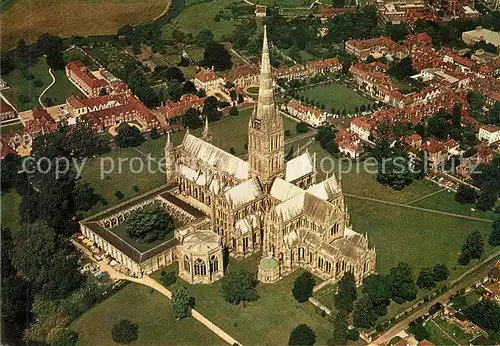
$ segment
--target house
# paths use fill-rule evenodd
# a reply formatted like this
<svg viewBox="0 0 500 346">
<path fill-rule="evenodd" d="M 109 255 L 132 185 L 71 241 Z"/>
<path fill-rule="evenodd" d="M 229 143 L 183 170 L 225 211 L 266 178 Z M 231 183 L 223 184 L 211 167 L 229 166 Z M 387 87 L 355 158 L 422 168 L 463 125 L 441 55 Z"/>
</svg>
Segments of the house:
<svg viewBox="0 0 500 346">
<path fill-rule="evenodd" d="M 317 108 L 312 106 L 304 105 L 294 99 L 287 104 L 286 109 L 287 112 L 294 117 L 299 119 L 304 122 L 314 127 L 321 126 L 326 120 L 326 116 Z"/>
<path fill-rule="evenodd" d="M 110 91 L 110 87 L 107 81 L 103 79 L 99 79 L 95 77 L 85 65 L 80 61 L 70 61 L 65 68 L 66 72 L 66 76 L 75 84 L 89 97 L 96 97 L 103 93 L 107 93 Z"/>
<path fill-rule="evenodd" d="M 438 139 L 432 136 L 426 142 L 421 145 L 421 149 L 426 152 L 427 156 L 429 169 L 435 169 L 444 164 L 449 160 L 451 156 L 459 155 L 463 152 L 460 149 L 459 144 L 453 139 L 449 139 L 444 142 L 439 141 Z"/>
<path fill-rule="evenodd" d="M 0 121 L 4 122 L 3 121 L 16 118 L 17 117 L 17 113 L 15 109 L 10 105 L 0 98 Z"/>
<path fill-rule="evenodd" d="M 354 133 L 356 133 L 359 137 L 360 138 L 364 140 L 368 140 L 370 135 L 371 127 L 370 125 L 365 118 L 356 118 L 351 122 L 350 126 L 350 130 Z"/>
<path fill-rule="evenodd" d="M 445 50 L 445 54 L 442 61 L 447 62 L 453 63 L 456 65 L 460 68 L 461 72 L 470 72 L 472 67 L 474 66 L 474 61 L 471 60 L 463 57 L 459 55 L 455 52 L 451 50 Z"/>
<path fill-rule="evenodd" d="M 479 130 L 478 137 L 479 140 L 485 140 L 490 144 L 500 141 L 500 127 L 499 127 L 492 125 L 484 125 L 486 126 L 482 126 Z"/>
<path fill-rule="evenodd" d="M 206 91 L 212 90 L 219 89 L 221 84 L 224 84 L 224 80 L 216 75 L 214 71 L 210 70 L 202 70 L 196 74 L 193 80 L 194 85 L 198 90 L 202 89 Z"/>
<path fill-rule="evenodd" d="M 345 46 L 345 50 L 361 59 L 364 59 L 370 55 L 374 56 L 376 58 L 384 56 L 388 54 L 396 58 L 401 59 L 409 55 L 408 47 L 392 41 L 390 37 L 384 36 L 379 36 L 381 37 L 371 39 L 359 40 L 350 40 L 346 41 Z"/>
<path fill-rule="evenodd" d="M 226 77 L 226 80 L 233 84 L 236 88 L 243 89 L 250 86 L 257 86 L 258 84 L 259 71 L 255 68 L 247 65 L 241 65 L 234 68 L 230 71 Z"/>
<path fill-rule="evenodd" d="M 409 50 L 412 51 L 413 48 L 422 45 L 432 45 L 432 38 L 428 33 L 424 32 L 421 33 L 409 35 L 406 41 L 406 45 L 407 45 Z"/>
<path fill-rule="evenodd" d="M 479 25 L 475 30 L 467 31 L 462 33 L 462 39 L 466 44 L 472 45 L 480 41 L 485 41 L 486 43 L 490 43 L 496 46 L 496 47 L 500 47 L 500 33 L 486 29 L 484 29 Z"/>
<path fill-rule="evenodd" d="M 267 6 L 260 5 L 256 5 L 255 10 L 255 14 L 257 18 L 266 18 Z"/>
<path fill-rule="evenodd" d="M 160 107 L 156 108 L 154 111 L 159 119 L 161 119 L 168 125 L 172 125 L 181 122 L 181 117 L 188 109 L 193 108 L 199 110 L 203 108 L 205 98 L 202 98 L 196 95 L 190 94 L 184 94 L 178 102 L 170 101 Z"/>
<path fill-rule="evenodd" d="M 484 163 L 489 163 L 492 161 L 495 151 L 488 146 L 486 142 L 482 142 L 477 149 L 477 153 L 472 156 L 464 159 L 456 168 L 456 173 L 466 179 L 471 179 L 471 173 L 479 164 Z"/>
<path fill-rule="evenodd" d="M 422 137 L 418 134 L 414 133 L 405 139 L 405 144 L 412 149 L 416 150 L 417 151 L 419 150 L 422 144 Z"/>
<path fill-rule="evenodd" d="M 29 120 L 24 123 L 24 128 L 26 132 L 30 134 L 33 138 L 39 135 L 56 131 L 57 127 L 57 123 L 50 115 L 46 109 L 42 108 L 37 108 L 37 107 L 32 110 L 32 114 L 33 118 Z"/>
<path fill-rule="evenodd" d="M 361 143 L 360 139 L 357 133 L 355 133 L 351 130 L 341 128 L 336 132 L 335 142 L 338 146 L 341 153 L 348 157 L 353 158 L 358 158 L 361 153 L 362 153 L 363 147 Z"/>
</svg>

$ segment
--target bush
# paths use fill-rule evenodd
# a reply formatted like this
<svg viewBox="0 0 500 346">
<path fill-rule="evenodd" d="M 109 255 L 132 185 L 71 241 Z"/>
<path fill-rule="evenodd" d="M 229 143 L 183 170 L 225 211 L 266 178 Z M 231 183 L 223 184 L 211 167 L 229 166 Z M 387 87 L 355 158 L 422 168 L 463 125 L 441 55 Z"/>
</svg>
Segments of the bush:
<svg viewBox="0 0 500 346">
<path fill-rule="evenodd" d="M 237 116 L 239 113 L 238 109 L 234 106 L 232 107 L 231 107 L 229 111 L 229 115 L 233 116 Z"/>
<path fill-rule="evenodd" d="M 311 274 L 307 272 L 305 272 L 299 276 L 295 279 L 294 284 L 292 291 L 293 296 L 298 302 L 302 303 L 307 301 L 312 296 L 313 288 L 315 284 L 315 281 Z"/>
<path fill-rule="evenodd" d="M 316 340 L 316 336 L 314 331 L 310 327 L 305 324 L 300 324 L 293 330 L 290 336 L 289 340 L 288 345 L 312 345 L 314 344 Z"/>
<path fill-rule="evenodd" d="M 115 195 L 118 200 L 120 200 L 124 198 L 124 194 L 119 190 L 117 190 L 116 192 L 115 190 Z"/>
<path fill-rule="evenodd" d="M 64 329 L 59 330 L 56 335 L 54 339 L 50 344 L 52 346 L 71 346 L 75 345 L 78 339 L 78 334 L 75 332 L 67 328 L 62 328 Z"/>
<path fill-rule="evenodd" d="M 150 138 L 153 139 L 158 139 L 160 136 L 160 134 L 159 134 L 157 129 L 156 128 L 152 128 L 150 132 Z"/>
<path fill-rule="evenodd" d="M 140 190 L 139 186 L 135 185 L 134 184 L 133 189 L 136 193 L 137 192 Z"/>
<path fill-rule="evenodd" d="M 128 320 L 122 320 L 113 326 L 111 331 L 113 340 L 118 343 L 123 344 L 127 344 L 137 339 L 138 337 L 138 329 L 137 325 Z"/>
<path fill-rule="evenodd" d="M 177 274 L 174 272 L 169 272 L 164 274 L 162 272 L 161 278 L 162 284 L 167 287 L 175 283 L 177 279 Z"/>
</svg>

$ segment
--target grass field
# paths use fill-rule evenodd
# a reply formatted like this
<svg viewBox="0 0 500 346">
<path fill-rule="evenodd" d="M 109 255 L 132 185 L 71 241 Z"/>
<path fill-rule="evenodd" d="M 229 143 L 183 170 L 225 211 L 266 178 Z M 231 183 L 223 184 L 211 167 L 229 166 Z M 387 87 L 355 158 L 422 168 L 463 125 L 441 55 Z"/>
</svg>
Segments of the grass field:
<svg viewBox="0 0 500 346">
<path fill-rule="evenodd" d="M 456 277 L 478 261 L 473 261 L 470 266 L 463 267 L 457 264 L 458 255 L 467 236 L 476 230 L 482 233 L 486 243 L 485 250 L 490 253 L 493 249 L 486 242 L 487 237 L 491 231 L 491 224 L 485 222 L 462 219 L 415 210 L 351 198 L 347 198 L 351 220 L 354 230 L 361 233 L 367 233 L 370 243 L 376 246 L 377 254 L 376 270 L 384 275 L 389 272 L 390 268 L 401 262 L 406 262 L 412 265 L 415 277 L 423 267 L 433 266 L 437 263 L 444 263 L 449 269 L 451 278 Z"/>
<path fill-rule="evenodd" d="M 52 72 L 56 80 L 54 84 L 44 95 L 41 102 L 44 102 L 45 98 L 50 98 L 55 105 L 65 103 L 67 98 L 72 95 L 79 96 L 83 95 L 80 91 L 74 84 L 70 82 L 66 75 L 64 70 L 57 70 Z"/>
<path fill-rule="evenodd" d="M 167 24 L 164 28 L 164 34 L 166 38 L 170 38 L 174 29 L 178 29 L 185 33 L 195 36 L 203 29 L 210 29 L 214 34 L 215 40 L 220 40 L 222 36 L 231 34 L 236 23 L 233 21 L 222 19 L 216 23 L 215 17 L 219 11 L 223 10 L 227 6 L 233 3 L 240 3 L 239 1 L 231 0 L 218 0 L 198 4 L 185 8 L 179 16 L 174 19 L 172 23 Z"/>
<path fill-rule="evenodd" d="M 314 306 L 309 303 L 297 303 L 291 293 L 293 282 L 297 276 L 301 274 L 300 270 L 293 273 L 278 283 L 270 285 L 259 284 L 258 289 L 260 297 L 258 301 L 248 303 L 245 307 L 241 305 L 235 306 L 224 301 L 220 293 L 220 281 L 210 285 L 190 285 L 179 279 L 172 289 L 184 285 L 188 287 L 189 294 L 195 298 L 195 308 L 206 317 L 238 340 L 244 344 L 263 345 L 283 345 L 287 344 L 290 333 L 297 325 L 304 323 L 311 327 L 317 335 L 316 344 L 324 345 L 331 336 L 331 325 L 329 321 L 315 312 Z M 230 259 L 228 272 L 239 268 L 245 268 L 253 272 L 257 271 L 257 263 L 259 255 L 255 255 L 240 262 Z"/>
<path fill-rule="evenodd" d="M 433 319 L 432 322 L 436 324 L 440 328 L 441 334 L 444 334 L 444 336 L 448 336 L 455 340 L 458 344 L 463 345 L 468 345 L 470 341 L 474 338 L 474 335 L 469 334 L 464 331 L 460 326 L 453 322 L 446 320 L 442 315 Z"/>
<path fill-rule="evenodd" d="M 120 27 L 126 24 L 135 24 L 152 19 L 161 14 L 170 4 L 170 0 L 151 0 L 147 1 L 137 0 L 89 0 L 85 1 L 69 0 L 17 0 L 0 16 L 1 26 L 1 32 L 2 50 L 13 48 L 22 37 L 27 43 L 34 42 L 43 34 L 47 32 L 56 35 L 68 36 L 75 35 L 108 34 L 115 33 Z"/>
<path fill-rule="evenodd" d="M 138 339 L 131 344 L 134 345 L 224 345 L 223 341 L 208 329 L 193 318 L 178 320 L 174 319 L 171 301 L 159 293 L 145 286 L 137 284 L 130 284 L 99 304 L 82 316 L 71 325 L 71 329 L 79 334 L 78 345 L 115 345 L 111 337 L 112 326 L 123 319 L 128 319 L 138 325 Z"/>
<path fill-rule="evenodd" d="M 331 110 L 333 107 L 336 111 L 340 111 L 344 109 L 353 111 L 356 106 L 372 104 L 373 102 L 361 95 L 341 84 L 333 83 L 332 84 L 324 85 L 305 90 L 300 91 L 301 95 L 321 104 L 325 104 L 327 110 Z"/>
<path fill-rule="evenodd" d="M 2 228 L 8 228 L 12 231 L 18 230 L 20 223 L 19 206 L 21 202 L 21 196 L 13 190 L 9 192 L 0 196 L 1 218 L 1 224 Z"/>
<path fill-rule="evenodd" d="M 455 201 L 455 195 L 453 192 L 449 192 L 445 190 L 441 192 L 417 202 L 410 204 L 415 206 L 432 209 L 453 213 L 472 216 L 476 217 L 494 219 L 500 216 L 491 211 L 484 212 L 480 210 L 477 210 L 474 205 L 466 204 L 461 204 Z M 471 208 L 476 210 L 472 212 Z"/>
<path fill-rule="evenodd" d="M 9 84 L 10 88 L 2 92 L 17 109 L 22 111 L 31 109 L 36 106 L 40 107 L 38 101 L 38 97 L 43 90 L 51 83 L 52 79 L 48 72 L 48 66 L 44 58 L 39 58 L 33 66 L 29 70 L 33 76 L 33 79 L 29 80 L 26 77 L 26 73 L 18 69 L 11 71 L 8 75 L 3 75 L 2 78 Z M 25 103 L 20 102 L 18 98 L 20 95 L 24 95 L 29 98 L 29 102 Z M 35 81 L 39 81 L 39 85 L 35 85 Z"/>
<path fill-rule="evenodd" d="M 101 195 L 109 203 L 104 207 L 100 202 L 84 215 L 86 216 L 91 215 L 95 213 L 143 193 L 165 183 L 165 176 L 159 169 L 157 163 L 152 162 L 151 167 L 151 173 L 147 169 L 147 163 L 146 158 L 131 148 L 125 148 L 116 150 L 102 156 L 88 160 L 85 165 L 82 174 L 82 178 L 91 184 L 97 194 Z M 124 194 L 123 200 L 118 200 L 114 193 L 118 190 Z M 141 161 L 145 167 L 144 171 L 139 171 Z M 136 185 L 139 187 L 139 191 L 134 191 L 133 186 Z"/>
</svg>

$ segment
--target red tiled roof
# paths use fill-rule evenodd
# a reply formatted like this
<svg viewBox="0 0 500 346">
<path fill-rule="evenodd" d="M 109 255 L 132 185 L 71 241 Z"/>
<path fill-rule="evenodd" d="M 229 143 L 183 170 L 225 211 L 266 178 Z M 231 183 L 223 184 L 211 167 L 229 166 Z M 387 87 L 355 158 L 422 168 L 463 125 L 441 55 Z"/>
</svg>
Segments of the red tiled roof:
<svg viewBox="0 0 500 346">
<path fill-rule="evenodd" d="M 287 105 L 293 109 L 294 109 L 300 113 L 312 113 L 316 118 L 320 118 L 321 114 L 321 112 L 318 108 L 311 106 L 301 104 L 295 101 L 290 101 Z"/>
<path fill-rule="evenodd" d="M 2 114 L 11 112 L 15 112 L 15 110 L 7 103 L 1 98 L 0 99 L 0 114 Z"/>
<path fill-rule="evenodd" d="M 195 78 L 204 83 L 210 81 L 216 80 L 218 77 L 213 71 L 207 70 L 209 71 L 205 70 L 200 72 L 195 75 Z"/>
<path fill-rule="evenodd" d="M 76 75 L 80 80 L 88 86 L 94 89 L 106 87 L 109 84 L 105 80 L 99 79 L 92 75 L 88 73 L 87 67 L 80 61 L 71 61 L 66 65 L 66 69 L 70 71 Z"/>
<path fill-rule="evenodd" d="M 193 108 L 199 108 L 203 106 L 204 102 L 204 98 L 200 98 L 199 96 L 191 94 L 184 94 L 178 102 L 168 101 L 166 105 L 156 108 L 155 112 L 160 116 L 167 120 L 175 117 L 183 115 L 188 109 Z"/>
<path fill-rule="evenodd" d="M 371 126 L 366 122 L 364 118 L 356 118 L 350 123 L 356 126 L 364 129 L 369 131 L 371 128 Z"/>
</svg>

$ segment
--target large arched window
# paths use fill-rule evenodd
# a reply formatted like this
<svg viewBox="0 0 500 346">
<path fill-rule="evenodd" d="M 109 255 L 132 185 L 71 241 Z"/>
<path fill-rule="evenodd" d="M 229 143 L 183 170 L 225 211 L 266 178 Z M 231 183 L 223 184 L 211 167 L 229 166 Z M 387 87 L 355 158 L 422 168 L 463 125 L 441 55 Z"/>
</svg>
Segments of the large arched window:
<svg viewBox="0 0 500 346">
<path fill-rule="evenodd" d="M 214 272 L 218 271 L 218 257 L 215 255 L 213 255 L 210 259 L 210 273 L 214 273 Z"/>
<path fill-rule="evenodd" d="M 197 259 L 194 263 L 194 274 L 197 275 L 206 275 L 206 266 L 205 262 L 201 259 Z"/>
<path fill-rule="evenodd" d="M 190 263 L 189 258 L 186 254 L 184 257 L 184 269 L 188 272 L 190 272 Z"/>
</svg>

